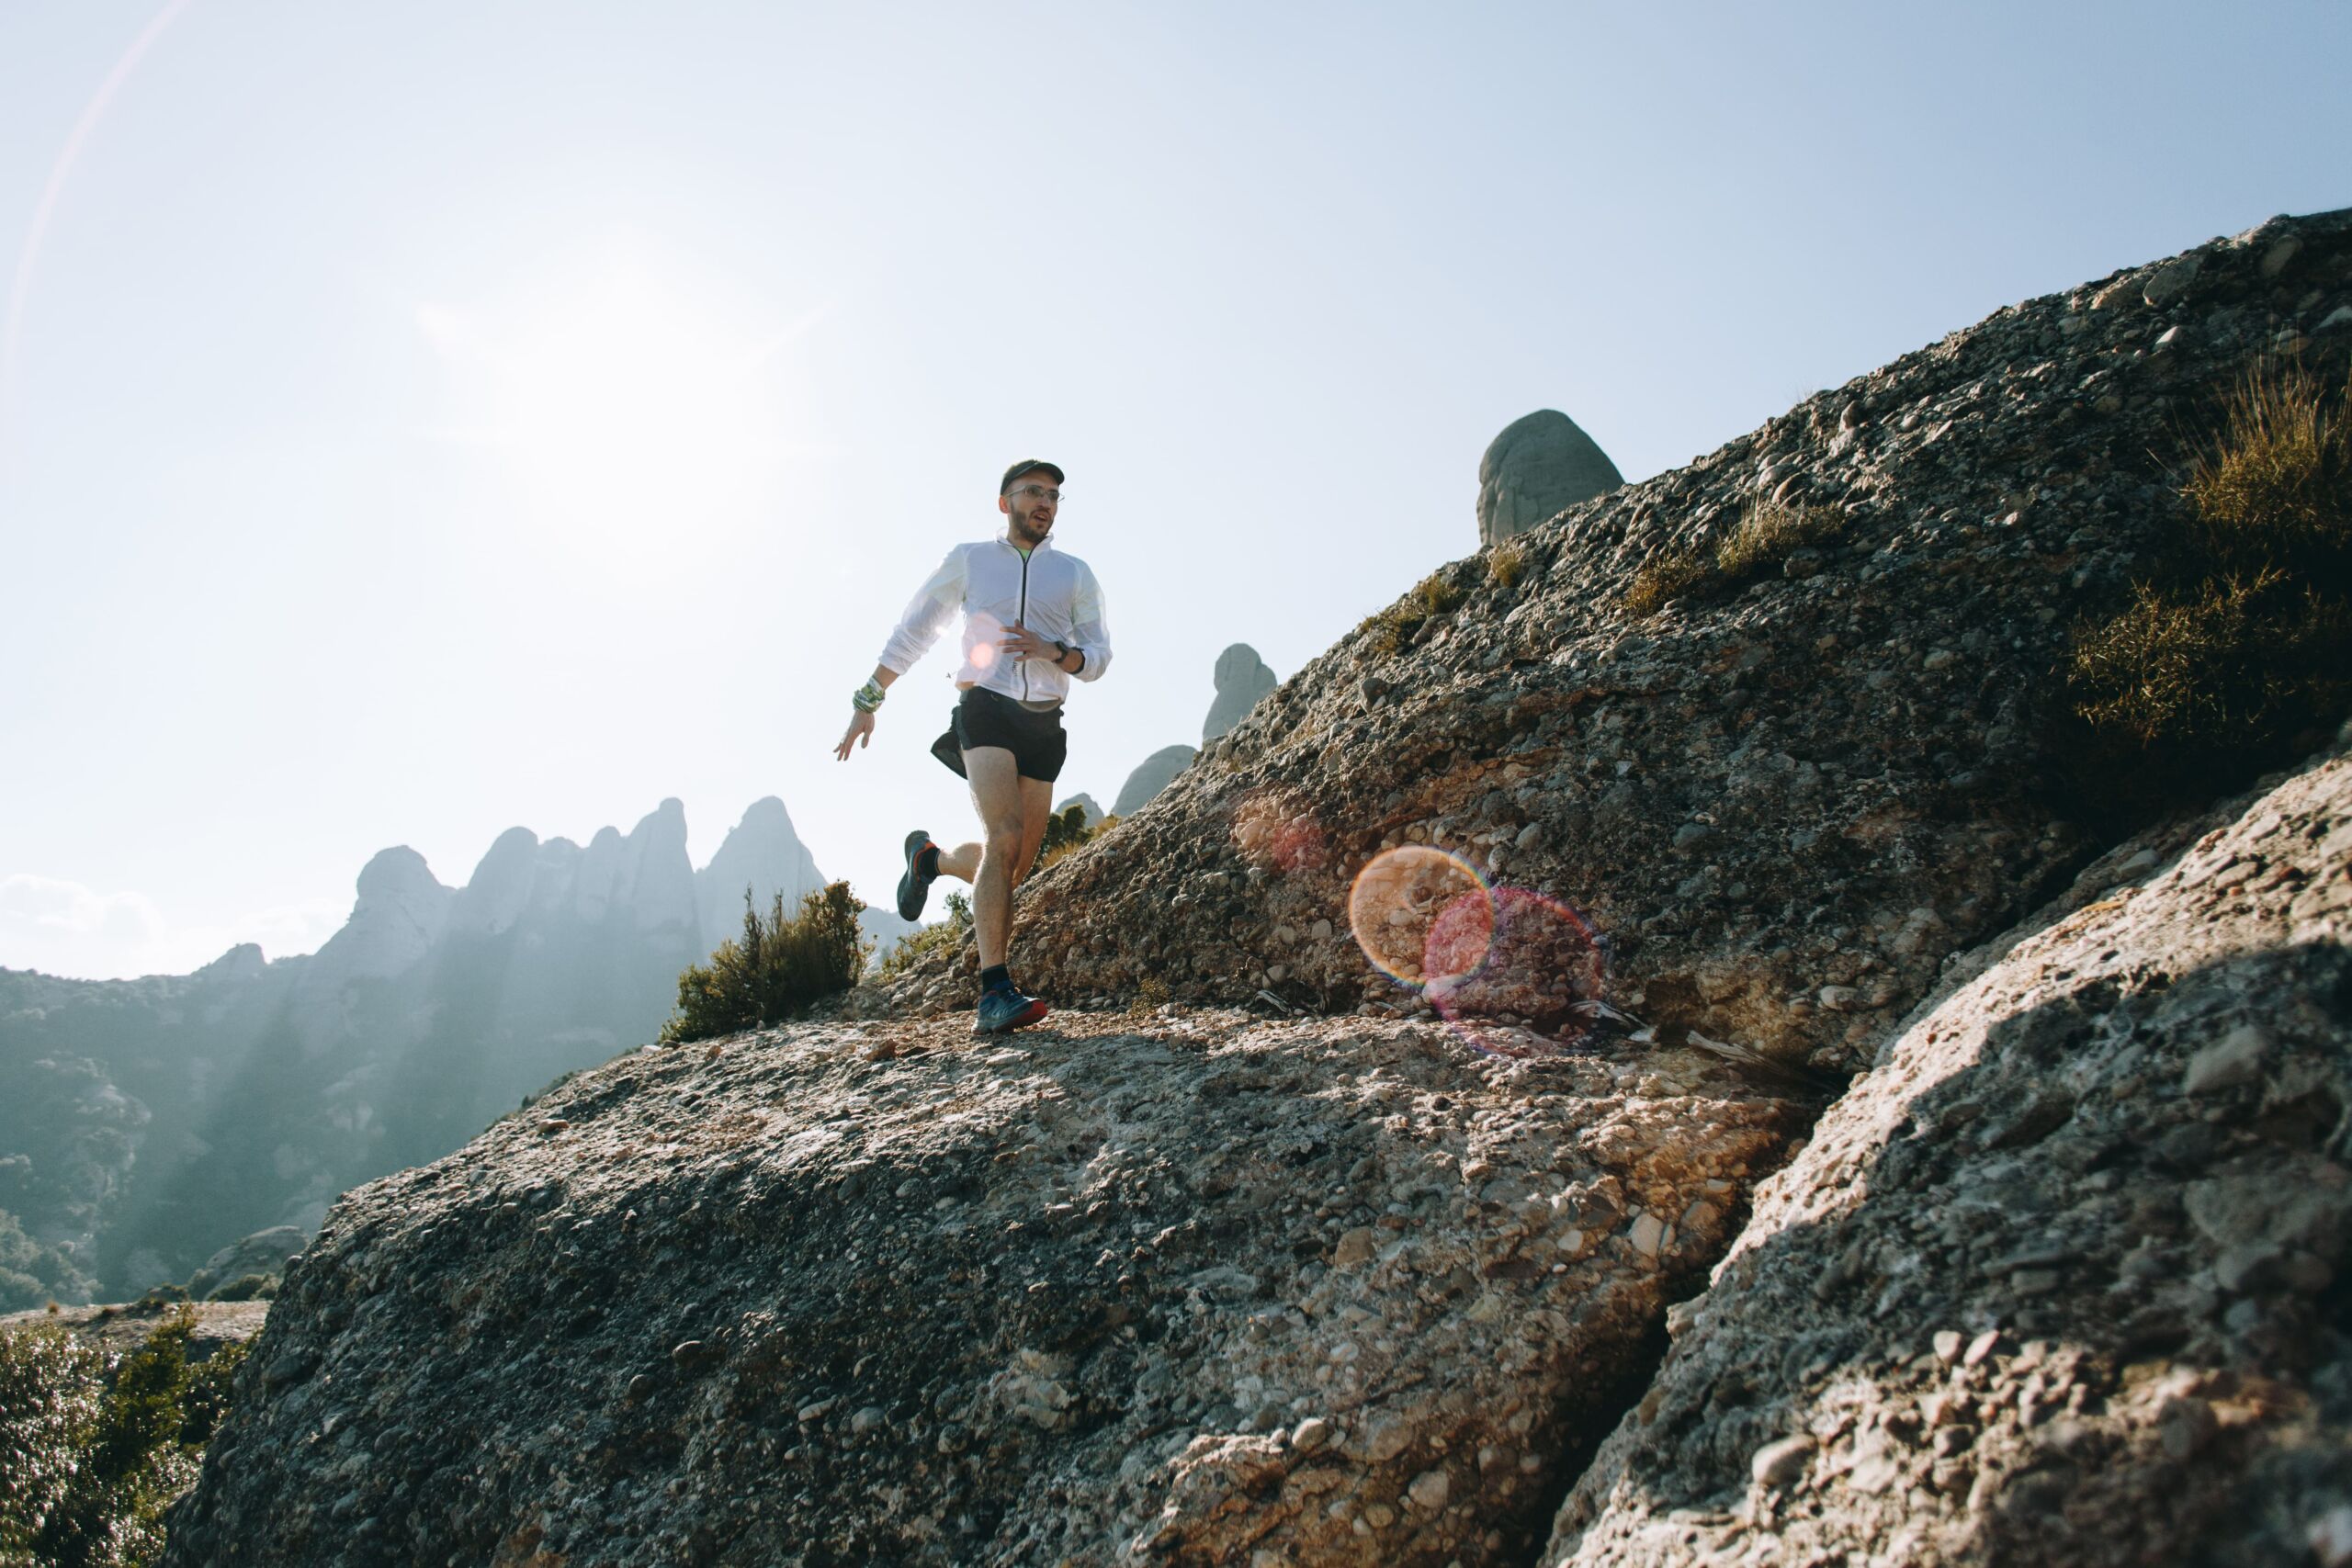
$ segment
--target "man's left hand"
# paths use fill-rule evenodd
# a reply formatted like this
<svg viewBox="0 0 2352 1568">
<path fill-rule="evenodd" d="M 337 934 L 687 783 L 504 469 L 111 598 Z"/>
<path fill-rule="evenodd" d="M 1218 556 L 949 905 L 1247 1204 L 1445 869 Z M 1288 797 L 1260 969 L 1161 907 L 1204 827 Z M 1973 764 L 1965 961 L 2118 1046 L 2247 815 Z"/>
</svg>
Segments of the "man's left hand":
<svg viewBox="0 0 2352 1568">
<path fill-rule="evenodd" d="M 999 647 L 1023 659 L 1035 659 L 1057 664 L 1063 656 L 1053 639 L 1042 637 L 1016 622 L 1000 640 Z"/>
</svg>

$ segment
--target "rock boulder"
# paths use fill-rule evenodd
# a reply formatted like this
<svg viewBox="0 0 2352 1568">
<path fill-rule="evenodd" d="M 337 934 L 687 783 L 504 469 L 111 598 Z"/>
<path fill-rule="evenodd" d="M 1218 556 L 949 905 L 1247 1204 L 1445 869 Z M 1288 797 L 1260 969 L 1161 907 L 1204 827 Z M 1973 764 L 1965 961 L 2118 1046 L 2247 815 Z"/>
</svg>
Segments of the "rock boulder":
<svg viewBox="0 0 2352 1568">
<path fill-rule="evenodd" d="M 1571 418 L 1555 410 L 1540 410 L 1513 422 L 1496 436 L 1481 458 L 1476 513 L 1481 545 L 1491 546 L 1533 528 L 1574 506 L 1622 487 L 1624 479 L 1604 451 Z"/>
<path fill-rule="evenodd" d="M 1279 680 L 1250 646 L 1239 643 L 1227 647 L 1218 657 L 1215 669 L 1216 694 L 1203 728 L 1203 746 L 1209 745 L 1246 716 L 1258 703 L 1279 685 Z"/>
<path fill-rule="evenodd" d="M 1151 1020 L 1100 1015 L 975 1049 L 960 1024 L 821 1025 L 631 1055 L 573 1080 L 453 1156 L 349 1194 L 289 1274 L 196 1494 L 174 1517 L 166 1562 L 326 1565 L 421 1562 L 998 1564 L 1291 1562 L 1412 1565 L 1525 1561 L 1593 1431 L 1611 1419 L 1665 1305 L 1727 1240 L 1753 1178 L 1774 1164 L 1803 1111 L 1694 1053 L 1621 1047 L 1527 1062 L 1478 1055 L 1436 1027 L 1362 1020 L 1289 1023 L 1175 1010 Z"/>
<path fill-rule="evenodd" d="M 2098 1565 L 2156 1562 L 2306 1563 L 2313 1536 L 2352 1495 L 2352 1349 L 2339 1305 L 2352 1235 L 2352 1175 L 2346 1169 L 2352 1077 L 2352 761 L 2337 755 L 2287 781 L 2164 863 L 2149 852 L 2109 857 L 2082 908 L 2025 938 L 1911 1027 L 1821 1122 L 1802 1156 L 1765 1186 L 1755 1216 L 1703 1295 L 1675 1310 L 1673 1354 L 1563 1510 L 1546 1565 L 1735 1562 L 1769 1538 L 1782 1560 Z"/>
<path fill-rule="evenodd" d="M 2064 672 L 2075 623 L 2120 609 L 2184 512 L 2177 479 L 2196 425 L 2291 323 L 2314 321 L 2352 281 L 2352 212 L 2287 220 L 2209 246 L 2182 290 L 2094 309 L 2117 279 L 2025 302 L 1804 404 L 1687 468 L 1589 502 L 1491 555 L 1446 566 L 1290 679 L 1151 805 L 1022 889 L 1013 935 L 1024 984 L 1059 1000 L 1128 998 L 1148 980 L 1182 1000 L 1244 1002 L 1263 989 L 1313 1010 L 1427 1008 L 1434 998 L 1399 986 L 1350 934 L 1350 894 L 1374 859 L 1410 847 L 1453 855 L 1471 875 L 1592 926 L 1603 942 L 1609 998 L 1676 1039 L 1702 1039 L 1839 1075 L 1852 1074 L 1941 978 L 1943 959 L 2010 928 L 2121 835 L 2119 772 L 2083 772 Z M 1670 568 L 1703 559 L 1760 516 L 1773 525 L 1740 571 L 1645 596 Z M 874 1007 L 949 1006 L 945 960 L 911 971 Z M 2304 352 L 2324 384 L 2343 384 L 2352 333 L 2319 334 Z M 2285 238 L 2300 242 L 2293 265 L 2273 277 L 2261 264 Z"/>
<path fill-rule="evenodd" d="M 1132 771 L 1114 801 L 1112 814 L 1122 818 L 1130 817 L 1161 793 L 1192 761 L 1197 753 L 1194 748 L 1181 743 L 1166 747 L 1149 755 Z"/>
</svg>

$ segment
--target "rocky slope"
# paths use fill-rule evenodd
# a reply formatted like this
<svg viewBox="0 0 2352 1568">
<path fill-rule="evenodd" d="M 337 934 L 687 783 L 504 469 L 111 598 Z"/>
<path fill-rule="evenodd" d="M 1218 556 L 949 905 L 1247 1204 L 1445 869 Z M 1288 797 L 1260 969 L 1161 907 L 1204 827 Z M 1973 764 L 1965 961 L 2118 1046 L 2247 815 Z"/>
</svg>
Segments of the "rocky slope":
<svg viewBox="0 0 2352 1568">
<path fill-rule="evenodd" d="M 1528 535 L 1443 570 L 1289 681 L 1142 810 L 1030 886 L 1016 917 L 1023 984 L 1057 998 L 1124 998 L 1149 980 L 1183 1000 L 1241 1002 L 1263 988 L 1317 1011 L 1424 1003 L 1369 963 L 1339 914 L 1361 869 L 1395 846 L 1437 845 L 1476 874 L 1568 908 L 1609 942 L 1613 998 L 1665 1028 L 1850 1074 L 1939 978 L 1942 958 L 2007 929 L 2129 828 L 2104 817 L 2118 780 L 2079 773 L 2061 671 L 2073 623 L 2117 608 L 2179 515 L 2178 470 L 2220 398 L 2259 354 L 2293 351 L 2338 386 L 2352 357 L 2352 213 L 2288 220 L 2014 308 L 1824 394 L 1685 468 L 1587 502 Z M 1724 539 L 1747 510 L 1803 507 L 1827 536 L 1774 550 L 1752 575 L 1640 612 L 1627 599 L 1638 578 Z M 913 973 L 875 1009 L 967 1005 L 969 980 L 944 964 Z"/>
<path fill-rule="evenodd" d="M 969 952 L 847 998 L 836 1021 L 626 1057 L 572 1081 L 457 1155 L 349 1194 L 289 1272 L 198 1490 L 174 1518 L 170 1562 L 1352 1564 L 2352 1560 L 2345 1291 L 2352 762 L 2334 755 L 2209 822 L 2173 818 L 2134 839 L 2069 738 L 2059 667 L 2074 619 L 2111 609 L 2174 520 L 2177 457 L 2252 353 L 2291 348 L 2339 381 L 2352 355 L 2352 214 L 2288 221 L 2011 310 L 1807 404 L 1685 470 L 1598 499 L 1426 582 L 1272 695 L 1147 807 L 1030 885 L 1016 908 L 1023 976 L 1064 1005 L 1046 1028 L 983 1046 L 964 1033 Z M 1760 565 L 1634 594 L 1768 505 L 1806 525 Z"/>
<path fill-rule="evenodd" d="M 2290 780 L 2164 864 L 2149 846 L 2102 863 L 2105 896 L 2026 939 L 1911 1027 L 1821 1122 L 1804 1156 L 1766 1185 L 1754 1218 L 1704 1295 L 1676 1309 L 1674 1353 L 1565 1508 L 1545 1564 L 1713 1563 L 1774 1542 L 1783 1560 L 2080 1564 L 2308 1562 L 2316 1536 L 2339 1540 L 2322 1562 L 2351 1551 L 2352 1389 L 2344 1264 L 2352 1222 L 2352 761 L 2340 754 Z"/>
<path fill-rule="evenodd" d="M 173 1526 L 170 1562 L 323 1564 L 425 1562 L 957 1563 L 1508 1561 L 1532 1551 L 1589 1435 L 1606 1424 L 1667 1303 L 1729 1240 L 1747 1189 L 1807 1112 L 1694 1053 L 1629 1047 L 1525 1062 L 1479 1055 L 1434 1025 L 1362 1020 L 1283 1023 L 1170 1009 L 1166 1017 L 1091 1016 L 983 1050 L 956 1024 L 820 1025 L 636 1055 L 576 1079 L 458 1155 L 349 1195 L 292 1271 L 195 1500 Z"/>
</svg>

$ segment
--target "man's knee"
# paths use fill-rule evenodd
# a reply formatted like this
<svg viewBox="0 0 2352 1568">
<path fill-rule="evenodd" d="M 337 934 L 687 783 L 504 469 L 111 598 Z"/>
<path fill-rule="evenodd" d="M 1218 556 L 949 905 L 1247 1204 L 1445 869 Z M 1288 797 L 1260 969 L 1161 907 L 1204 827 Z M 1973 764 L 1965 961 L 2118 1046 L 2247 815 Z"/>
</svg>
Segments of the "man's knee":
<svg viewBox="0 0 2352 1568">
<path fill-rule="evenodd" d="M 1001 859 L 1009 864 L 1018 856 L 1023 836 L 1020 824 L 1007 826 L 989 825 L 985 830 L 984 855 L 989 859 Z"/>
</svg>

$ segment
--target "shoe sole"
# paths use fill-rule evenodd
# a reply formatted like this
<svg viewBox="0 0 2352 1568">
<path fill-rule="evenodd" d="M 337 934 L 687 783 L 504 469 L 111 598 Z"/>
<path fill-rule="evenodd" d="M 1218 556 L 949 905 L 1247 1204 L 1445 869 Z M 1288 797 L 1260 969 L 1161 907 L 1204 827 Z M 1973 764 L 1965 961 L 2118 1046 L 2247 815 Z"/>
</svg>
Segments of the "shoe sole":
<svg viewBox="0 0 2352 1568">
<path fill-rule="evenodd" d="M 931 841 L 926 830 L 915 829 L 905 840 L 904 853 L 907 866 L 898 888 L 898 910 L 902 919 L 912 921 L 919 919 L 926 902 L 930 879 L 920 879 L 915 864 L 916 857 Z"/>
<path fill-rule="evenodd" d="M 1050 1013 L 1050 1007 L 1041 999 L 1032 998 L 1030 1004 L 1008 1021 L 991 1029 L 981 1025 L 976 1021 L 972 1032 L 975 1038 L 1008 1033 L 1043 1021 Z"/>
</svg>

